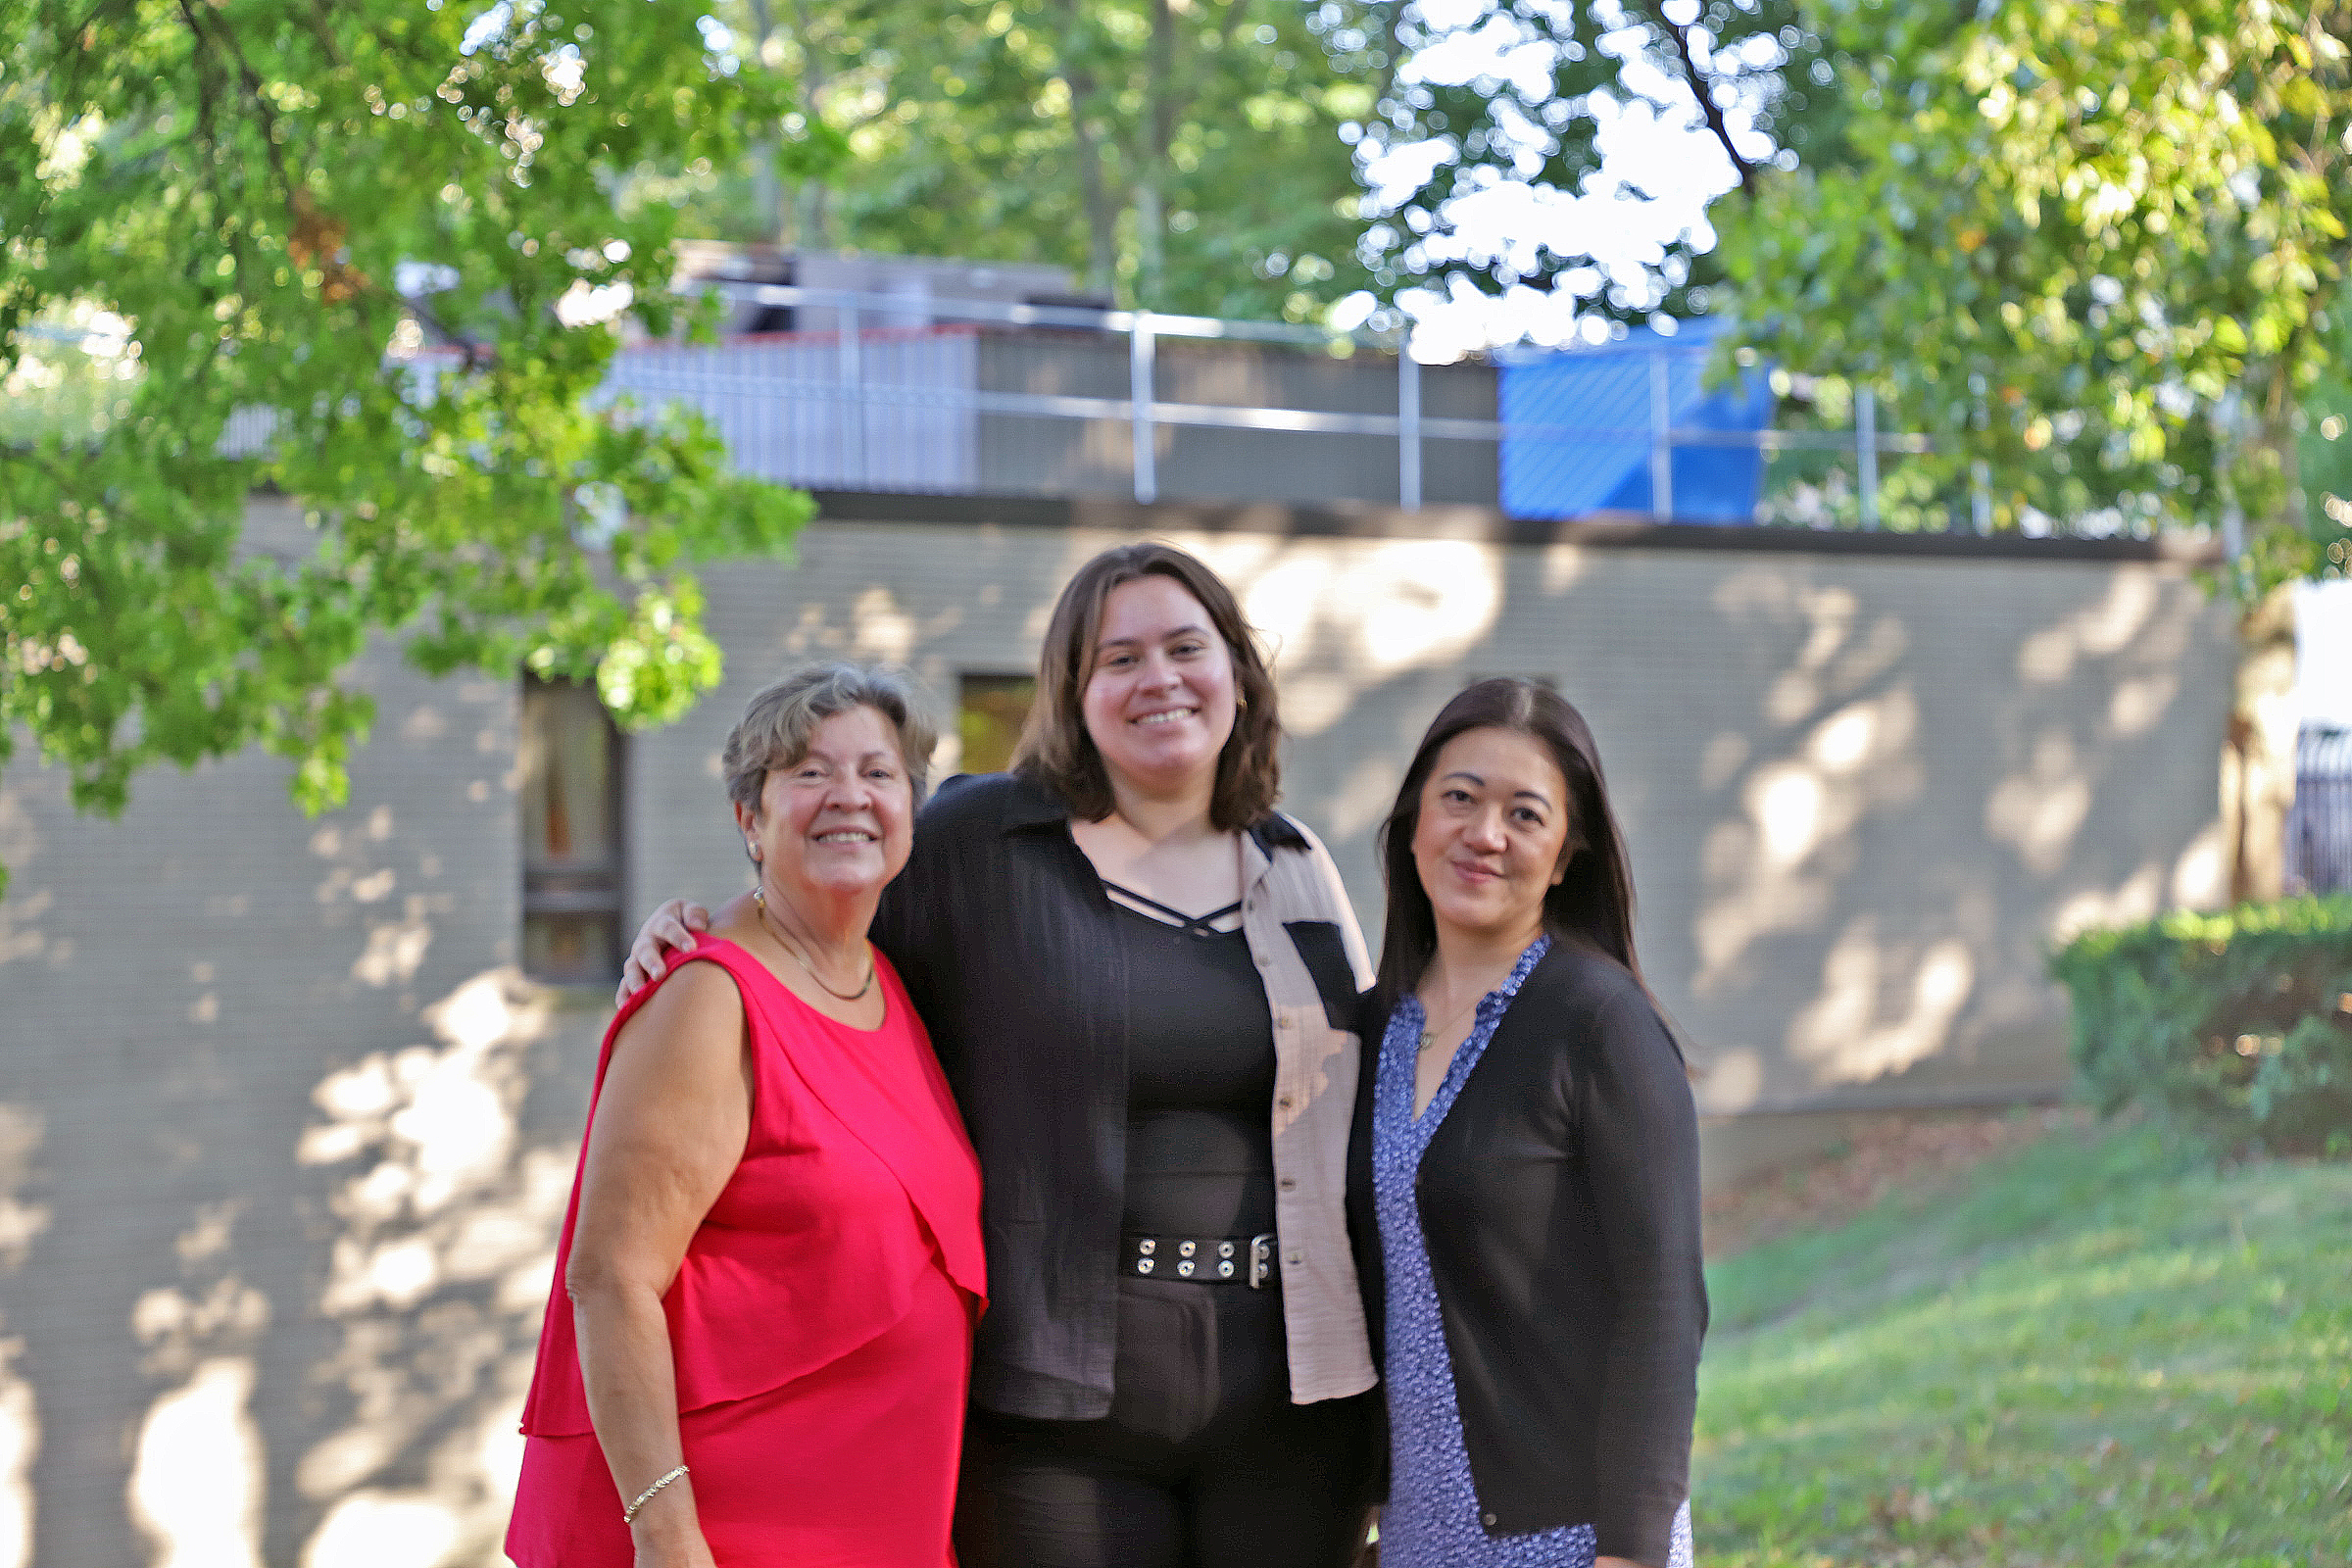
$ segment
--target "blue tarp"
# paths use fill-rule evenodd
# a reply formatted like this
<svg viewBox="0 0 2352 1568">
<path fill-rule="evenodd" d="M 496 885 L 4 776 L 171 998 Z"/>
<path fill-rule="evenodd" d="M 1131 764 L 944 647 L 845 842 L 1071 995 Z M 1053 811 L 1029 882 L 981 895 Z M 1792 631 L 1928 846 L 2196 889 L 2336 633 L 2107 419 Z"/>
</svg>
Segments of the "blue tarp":
<svg viewBox="0 0 2352 1568">
<path fill-rule="evenodd" d="M 1499 415 L 1504 423 L 1565 426 L 1591 437 L 1505 437 L 1500 451 L 1500 500 L 1508 515 L 1533 518 L 1567 518 L 1597 512 L 1648 513 L 1651 509 L 1651 360 L 1662 356 L 1666 366 L 1669 423 L 1674 429 L 1759 430 L 1769 427 L 1775 402 L 1762 369 L 1744 370 L 1736 382 L 1711 389 L 1701 385 L 1720 321 L 1688 321 L 1674 338 L 1640 328 L 1618 343 L 1548 350 L 1518 349 L 1497 355 Z M 1672 454 L 1671 517 L 1676 522 L 1744 524 L 1752 522 L 1761 481 L 1762 454 L 1755 448 L 1677 447 Z"/>
</svg>

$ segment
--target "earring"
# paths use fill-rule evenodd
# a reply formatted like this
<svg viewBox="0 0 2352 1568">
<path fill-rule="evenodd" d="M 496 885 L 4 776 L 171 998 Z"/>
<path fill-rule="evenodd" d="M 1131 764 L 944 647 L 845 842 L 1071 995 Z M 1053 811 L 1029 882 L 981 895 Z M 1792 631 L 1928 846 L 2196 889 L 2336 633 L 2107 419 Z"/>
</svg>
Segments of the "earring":
<svg viewBox="0 0 2352 1568">
<path fill-rule="evenodd" d="M 747 854 L 754 864 L 762 864 L 762 858 L 756 843 L 747 842 Z"/>
</svg>

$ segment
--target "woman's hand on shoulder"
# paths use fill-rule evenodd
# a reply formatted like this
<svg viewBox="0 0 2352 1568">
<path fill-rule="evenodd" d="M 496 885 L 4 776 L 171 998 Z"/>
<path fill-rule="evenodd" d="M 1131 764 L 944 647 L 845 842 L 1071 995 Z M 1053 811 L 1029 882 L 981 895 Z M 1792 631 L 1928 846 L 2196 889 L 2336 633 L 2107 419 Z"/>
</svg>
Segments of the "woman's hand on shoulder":
<svg viewBox="0 0 2352 1568">
<path fill-rule="evenodd" d="M 710 930 L 710 914 L 706 907 L 682 899 L 672 899 L 662 904 L 644 923 L 633 939 L 616 995 L 616 1005 L 662 974 L 668 954 L 695 946 L 696 933 Z"/>
</svg>

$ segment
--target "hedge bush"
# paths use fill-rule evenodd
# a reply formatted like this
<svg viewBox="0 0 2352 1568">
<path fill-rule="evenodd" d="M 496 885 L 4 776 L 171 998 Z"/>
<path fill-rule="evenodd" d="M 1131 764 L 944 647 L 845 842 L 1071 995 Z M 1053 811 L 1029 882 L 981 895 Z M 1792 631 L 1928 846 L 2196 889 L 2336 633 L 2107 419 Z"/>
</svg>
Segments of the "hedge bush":
<svg viewBox="0 0 2352 1568">
<path fill-rule="evenodd" d="M 2177 1128 L 2236 1151 L 2352 1154 L 2352 894 L 2245 905 L 2222 913 L 2178 911 L 2132 927 L 2087 931 L 2051 956 L 2049 971 L 2072 994 L 2074 1061 L 2104 1114 L 2134 1102 Z"/>
</svg>

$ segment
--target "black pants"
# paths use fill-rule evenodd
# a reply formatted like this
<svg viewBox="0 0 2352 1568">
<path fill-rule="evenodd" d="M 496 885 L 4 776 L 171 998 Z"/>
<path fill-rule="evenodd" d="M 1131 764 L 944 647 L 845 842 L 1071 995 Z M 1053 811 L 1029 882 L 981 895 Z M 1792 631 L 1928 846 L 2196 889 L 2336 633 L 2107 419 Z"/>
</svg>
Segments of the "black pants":
<svg viewBox="0 0 2352 1568">
<path fill-rule="evenodd" d="M 1375 1452 L 1374 1394 L 1304 1405 L 1291 1404 L 1279 1295 L 1232 1286 L 1123 1278 L 1113 1405 L 1105 1419 L 1082 1422 L 1040 1421 L 976 1410 L 967 1433 L 956 1542 L 961 1568 L 1345 1568 L 1355 1560 L 1365 1535 Z"/>
</svg>

